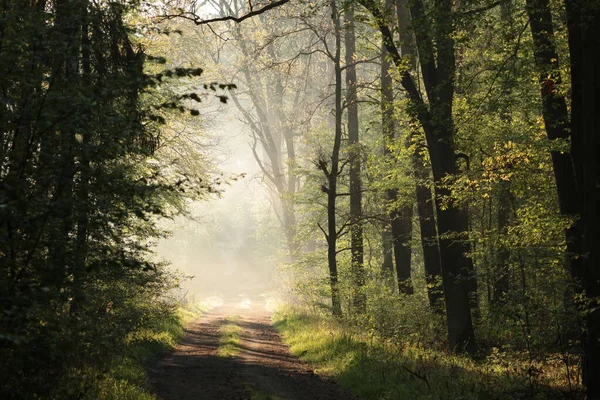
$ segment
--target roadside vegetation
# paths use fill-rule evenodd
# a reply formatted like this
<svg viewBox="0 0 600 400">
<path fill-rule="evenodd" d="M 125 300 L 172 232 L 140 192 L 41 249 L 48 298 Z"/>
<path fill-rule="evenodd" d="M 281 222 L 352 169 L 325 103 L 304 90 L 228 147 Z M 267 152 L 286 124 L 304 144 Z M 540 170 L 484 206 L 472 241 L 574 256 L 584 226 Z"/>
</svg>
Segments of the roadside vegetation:
<svg viewBox="0 0 600 400">
<path fill-rule="evenodd" d="M 600 258 L 598 254 L 600 147 L 600 56 L 600 0 L 259 0 L 3 0 L 0 4 L 0 399 L 145 398 L 143 362 L 174 347 L 187 314 L 177 313 L 181 278 L 154 254 L 156 242 L 170 235 L 161 223 L 184 216 L 199 224 L 176 235 L 177 257 L 191 267 L 202 263 L 219 270 L 245 289 L 275 279 L 274 266 L 279 260 L 282 284 L 300 309 L 279 315 L 278 325 L 297 353 L 366 398 L 600 398 Z M 246 182 L 263 186 L 260 196 L 247 185 L 232 208 L 214 214 L 192 206 L 217 197 L 233 179 L 245 179 L 250 165 L 254 167 Z M 233 356 L 239 348 L 239 327 L 231 320 L 222 330 L 222 355 Z M 209 273 L 197 277 L 207 292 L 217 287 Z M 215 160 L 230 160 L 230 176 Z"/>
<path fill-rule="evenodd" d="M 8 0 L 0 4 L 0 399 L 48 399 L 127 398 L 134 396 L 143 380 L 142 364 L 151 354 L 171 348 L 180 334 L 183 314 L 177 314 L 182 278 L 153 254 L 153 242 L 169 234 L 157 222 L 187 213 L 189 201 L 205 198 L 210 191 L 209 162 L 196 142 L 189 142 L 190 130 L 199 136 L 197 102 L 171 92 L 172 86 L 199 79 L 202 69 L 166 67 L 160 58 L 149 54 L 140 34 L 148 25 L 139 12 L 139 1 L 42 0 L 36 1 Z M 189 156 L 206 161 L 190 166 L 175 160 L 171 151 L 178 146 L 185 147 Z M 189 123 L 175 134 L 166 126 L 174 116 Z"/>
<path fill-rule="evenodd" d="M 316 373 L 330 377 L 362 399 L 369 400 L 400 399 L 429 400 L 482 399 L 513 400 L 522 399 L 560 399 L 579 398 L 581 389 L 565 374 L 564 361 L 559 354 L 542 362 L 528 361 L 523 355 L 516 352 L 500 352 L 496 349 L 475 359 L 448 353 L 442 343 L 436 342 L 433 338 L 402 336 L 383 337 L 367 327 L 359 327 L 331 317 L 325 313 L 310 312 L 305 309 L 284 308 L 274 315 L 274 323 L 291 349 L 292 353 L 313 366 Z"/>
<path fill-rule="evenodd" d="M 236 323 L 239 321 L 240 317 L 236 315 L 227 317 L 226 323 L 219 328 L 219 336 L 220 334 L 219 342 L 220 344 L 217 350 L 217 354 L 222 357 L 233 357 L 240 353 L 240 335 L 242 328 Z"/>
<path fill-rule="evenodd" d="M 184 328 L 192 319 L 197 318 L 207 308 L 197 305 L 173 308 L 149 321 L 146 325 L 128 334 L 124 342 L 121 354 L 113 358 L 109 363 L 106 372 L 86 371 L 86 373 L 97 378 L 89 382 L 90 388 L 84 398 L 97 399 L 152 400 L 156 398 L 148 384 L 146 370 L 149 363 L 174 350 L 177 344 L 184 337 Z"/>
<path fill-rule="evenodd" d="M 600 2 L 583 0 L 436 1 L 432 0 L 277 2 L 269 4 L 264 18 L 242 18 L 264 10 L 241 0 L 210 0 L 213 10 L 205 13 L 197 8 L 171 9 L 165 24 L 184 33 L 167 39 L 170 57 L 205 63 L 217 81 L 236 77 L 229 110 L 242 121 L 272 207 L 268 215 L 253 214 L 253 255 L 261 255 L 260 237 L 269 237 L 282 256 L 282 275 L 294 301 L 321 316 L 333 314 L 342 333 L 353 332 L 345 351 L 362 342 L 378 344 L 353 353 L 359 360 L 386 359 L 376 371 L 391 382 L 415 382 L 431 389 L 412 388 L 418 395 L 447 396 L 547 397 L 600 398 L 600 268 L 597 255 L 598 200 L 597 111 L 598 64 L 581 49 L 599 45 Z M 377 380 L 356 378 L 357 384 L 378 386 Z M 356 373 L 372 370 L 361 363 Z M 415 360 L 402 354 L 407 349 Z M 377 352 L 389 350 L 385 358 Z"/>
</svg>

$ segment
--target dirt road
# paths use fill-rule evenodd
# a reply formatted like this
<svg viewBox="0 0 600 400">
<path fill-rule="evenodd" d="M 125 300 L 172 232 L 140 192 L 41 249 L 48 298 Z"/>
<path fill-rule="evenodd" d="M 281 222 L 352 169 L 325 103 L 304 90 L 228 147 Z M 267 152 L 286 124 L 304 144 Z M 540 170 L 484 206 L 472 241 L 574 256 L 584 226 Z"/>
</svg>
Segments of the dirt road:
<svg viewBox="0 0 600 400">
<path fill-rule="evenodd" d="M 314 374 L 310 367 L 292 356 L 275 329 L 271 326 L 270 313 L 266 310 L 264 297 L 257 296 L 252 298 L 237 297 L 224 300 L 223 304 L 206 313 L 197 321 L 189 326 L 185 337 L 174 353 L 154 365 L 149 371 L 150 380 L 159 399 L 165 400 L 240 399 L 265 400 L 343 400 L 354 399 L 351 395 L 341 389 L 334 383 Z M 225 325 L 234 325 L 236 334 L 234 355 L 223 355 L 223 334 Z"/>
</svg>

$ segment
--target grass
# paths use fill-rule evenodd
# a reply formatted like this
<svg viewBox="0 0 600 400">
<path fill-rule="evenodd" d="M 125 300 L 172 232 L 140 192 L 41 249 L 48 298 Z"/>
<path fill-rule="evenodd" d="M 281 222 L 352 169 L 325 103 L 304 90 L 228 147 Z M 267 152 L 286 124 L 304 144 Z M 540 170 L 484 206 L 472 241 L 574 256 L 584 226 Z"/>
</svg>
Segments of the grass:
<svg viewBox="0 0 600 400">
<path fill-rule="evenodd" d="M 240 335 L 242 328 L 237 323 L 241 317 L 236 315 L 234 316 L 230 316 L 226 318 L 226 323 L 219 328 L 220 340 L 220 344 L 217 350 L 218 355 L 222 357 L 235 357 L 240 351 Z"/>
<path fill-rule="evenodd" d="M 491 358 L 480 361 L 406 344 L 401 346 L 384 341 L 366 333 L 349 329 L 337 321 L 320 316 L 311 315 L 296 311 L 276 313 L 274 322 L 294 354 L 313 365 L 318 373 L 332 377 L 362 399 L 369 400 L 402 399 L 427 400 L 467 400 L 483 399 L 487 400 L 532 399 L 549 399 L 572 398 L 557 382 L 553 382 L 551 365 L 546 369 L 549 376 L 532 383 L 526 372 L 522 363 L 503 363 Z"/>
<path fill-rule="evenodd" d="M 88 394 L 87 398 L 113 400 L 156 400 L 155 396 L 149 389 L 144 365 L 151 360 L 174 350 L 176 345 L 184 336 L 184 326 L 208 308 L 202 304 L 187 308 L 179 308 L 172 313 L 154 322 L 150 327 L 134 332 L 127 337 L 125 344 L 124 355 L 115 358 L 106 373 L 100 374 Z M 92 370 L 85 373 L 92 374 Z"/>
<path fill-rule="evenodd" d="M 246 390 L 249 396 L 250 396 L 250 400 L 279 400 L 281 399 L 277 396 L 267 393 L 264 392 L 256 388 L 254 384 L 247 384 L 246 386 Z"/>
</svg>

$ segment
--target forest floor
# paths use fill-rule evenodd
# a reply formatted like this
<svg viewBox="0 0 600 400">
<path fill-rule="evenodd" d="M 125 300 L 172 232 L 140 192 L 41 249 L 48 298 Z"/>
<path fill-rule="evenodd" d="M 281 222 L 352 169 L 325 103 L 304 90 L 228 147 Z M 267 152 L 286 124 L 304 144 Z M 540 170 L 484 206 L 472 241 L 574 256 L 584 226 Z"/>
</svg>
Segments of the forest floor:
<svg viewBox="0 0 600 400">
<path fill-rule="evenodd" d="M 267 309 L 266 296 L 243 297 L 237 296 L 223 301 L 221 305 L 204 314 L 187 327 L 185 337 L 173 353 L 151 365 L 148 371 L 150 382 L 158 398 L 162 400 L 212 399 L 227 400 L 247 399 L 264 400 L 342 399 L 347 400 L 355 398 L 330 380 L 315 374 L 309 365 L 299 360 L 292 355 L 271 323 L 271 314 Z"/>
</svg>

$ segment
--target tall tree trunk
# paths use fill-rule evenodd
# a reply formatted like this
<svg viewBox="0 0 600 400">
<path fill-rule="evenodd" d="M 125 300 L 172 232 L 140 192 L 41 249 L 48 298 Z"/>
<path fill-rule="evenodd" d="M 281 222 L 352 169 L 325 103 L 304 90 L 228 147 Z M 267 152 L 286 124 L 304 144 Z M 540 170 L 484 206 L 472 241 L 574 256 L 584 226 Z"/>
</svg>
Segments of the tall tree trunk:
<svg viewBox="0 0 600 400">
<path fill-rule="evenodd" d="M 542 112 L 548 138 L 552 140 L 570 138 L 569 118 L 565 98 L 557 88 L 562 82 L 559 67 L 559 60 L 554 38 L 552 16 L 548 0 L 527 0 L 526 5 L 533 39 L 535 63 L 538 70 L 542 105 Z M 576 215 L 578 208 L 578 202 L 573 165 L 570 153 L 552 150 L 551 154 L 561 213 L 565 215 Z"/>
<path fill-rule="evenodd" d="M 511 181 L 500 180 L 495 198 L 497 212 L 495 242 L 490 251 L 493 258 L 494 271 L 488 283 L 488 300 L 491 307 L 495 308 L 505 303 L 504 298 L 510 288 L 510 268 L 509 263 L 510 251 L 505 242 L 508 232 L 508 227 L 510 223 L 512 194 L 510 190 L 511 186 Z M 513 5 L 510 1 L 500 5 L 500 15 L 502 22 L 510 29 L 505 29 L 502 38 L 504 44 L 513 41 L 518 34 L 514 28 Z M 513 80 L 516 72 L 514 67 L 508 67 L 508 74 L 503 79 L 502 86 L 503 97 L 510 99 L 515 86 Z M 512 118 L 512 111 L 507 101 L 499 109 L 500 119 L 507 125 L 511 124 Z M 489 229 L 492 229 L 493 202 L 490 198 L 489 213 Z"/>
<path fill-rule="evenodd" d="M 413 117 L 418 119 L 425 132 L 434 178 L 436 182 L 436 201 L 438 228 L 440 239 L 440 253 L 442 261 L 442 276 L 446 308 L 449 348 L 453 351 L 467 351 L 473 355 L 477 350 L 471 315 L 471 306 L 469 281 L 474 280 L 472 260 L 466 256 L 470 249 L 470 244 L 463 236 L 468 234 L 468 219 L 461 207 L 453 204 L 441 204 L 441 198 L 451 199 L 451 194 L 447 187 L 441 184 L 441 180 L 447 176 L 454 176 L 457 172 L 456 160 L 453 140 L 454 130 L 452 114 L 455 68 L 452 10 L 450 2 L 439 0 L 435 2 L 435 41 L 438 57 L 434 57 L 434 41 L 429 35 L 432 29 L 424 15 L 424 6 L 422 0 L 413 0 L 411 8 L 412 26 L 416 28 L 416 39 L 422 74 L 429 100 L 429 107 L 423 100 L 410 73 L 404 66 L 390 30 L 377 4 L 372 0 L 359 0 L 374 16 L 386 46 L 394 63 L 400 72 L 401 82 L 410 100 L 409 111 Z"/>
<path fill-rule="evenodd" d="M 84 299 L 84 278 L 86 271 L 86 264 L 88 245 L 88 233 L 90 202 L 89 191 L 91 173 L 91 164 L 90 166 L 92 140 L 91 111 L 90 105 L 84 105 L 81 114 L 82 139 L 80 153 L 79 180 L 77 196 L 77 205 L 76 209 L 77 217 L 77 227 L 75 240 L 74 259 L 74 274 L 75 292 L 73 298 L 73 305 L 71 309 L 75 312 Z M 89 18 L 87 6 L 83 10 L 84 15 L 83 28 L 81 32 L 81 44 L 82 84 L 87 87 L 92 86 L 91 53 L 91 45 L 88 34 L 89 30 Z"/>
<path fill-rule="evenodd" d="M 398 199 L 398 189 L 390 189 L 386 191 L 386 197 L 387 203 L 395 207 L 389 211 L 391 242 L 394 258 L 394 263 L 397 279 L 399 292 L 405 294 L 413 294 L 413 289 L 411 279 L 411 262 L 412 254 L 411 250 L 412 228 L 412 204 L 405 201 L 403 205 L 398 209 L 396 204 Z M 382 90 L 382 107 L 384 142 L 384 156 L 391 158 L 392 156 L 389 147 L 397 140 L 395 136 L 395 125 L 393 107 L 394 107 L 393 84 L 389 71 L 390 65 L 386 48 L 383 45 L 382 54 L 382 76 L 381 80 Z M 393 276 L 392 272 L 389 276 Z"/>
<path fill-rule="evenodd" d="M 588 400 L 600 400 L 600 258 L 598 254 L 598 240 L 597 231 L 600 220 L 599 210 L 600 190 L 598 183 L 600 175 L 600 161 L 598 153 L 600 146 L 598 132 L 600 128 L 600 79 L 597 74 L 600 69 L 600 60 L 598 54 L 600 50 L 600 3 L 581 0 L 565 0 L 567 15 L 571 69 L 572 95 L 571 129 L 572 135 L 572 154 L 579 198 L 579 219 L 569 230 L 567 238 L 575 236 L 576 241 L 573 251 L 580 251 L 570 258 L 573 274 L 580 284 L 585 296 L 584 313 L 586 325 L 583 338 L 582 372 Z"/>
<path fill-rule="evenodd" d="M 399 292 L 405 294 L 413 294 L 413 287 L 411 281 L 411 262 L 412 254 L 411 250 L 412 230 L 412 204 L 408 203 L 401 206 L 400 210 L 393 210 L 390 214 L 391 219 L 393 244 L 396 272 L 398 284 Z M 395 196 L 397 199 L 397 190 Z"/>
<path fill-rule="evenodd" d="M 416 57 L 414 43 L 415 39 L 413 29 L 411 25 L 410 4 L 410 0 L 395 0 L 396 10 L 396 15 L 398 27 L 398 32 L 400 48 L 400 54 L 403 58 L 408 60 L 407 64 L 410 68 L 410 72 L 414 72 L 416 69 Z"/>
<path fill-rule="evenodd" d="M 452 193 L 441 181 L 448 176 L 453 177 L 458 173 L 453 141 L 454 129 L 452 110 L 453 104 L 455 69 L 452 11 L 450 2 L 438 0 L 434 12 L 437 58 L 434 58 L 432 39 L 420 28 L 416 30 L 417 45 L 423 78 L 430 103 L 430 119 L 424 128 L 432 166 L 433 176 L 436 183 L 436 206 L 442 265 L 442 272 L 450 346 L 451 350 L 466 350 L 471 353 L 476 350 L 476 346 L 470 310 L 476 297 L 476 289 L 473 284 L 475 278 L 472 260 L 466 255 L 470 249 L 468 238 L 468 217 L 463 208 L 452 203 L 442 204 L 443 199 L 452 199 Z M 416 0 L 411 7 L 413 25 L 426 22 L 422 0 Z"/>
<path fill-rule="evenodd" d="M 434 210 L 434 199 L 432 195 L 432 191 L 428 183 L 430 179 L 428 167 L 424 163 L 422 156 L 418 154 L 422 151 L 417 151 L 413 156 L 413 168 L 415 172 L 417 206 L 425 270 L 429 303 L 433 310 L 437 312 L 443 312 L 443 305 L 441 301 L 443 298 L 443 291 L 441 285 L 441 263 L 437 231 Z"/>
<path fill-rule="evenodd" d="M 398 285 L 400 293 L 409 294 L 413 294 L 413 288 L 411 280 L 412 248 L 411 250 L 412 234 L 413 200 L 411 197 L 410 201 L 404 201 L 399 210 L 395 210 L 391 212 L 392 229 L 395 263 Z M 412 44 L 413 38 L 410 32 L 410 17 L 408 11 L 408 2 L 405 0 L 396 0 L 396 6 L 400 44 L 400 49 L 402 57 L 408 60 L 412 71 L 414 68 L 414 50 Z M 407 147 L 410 146 L 410 141 L 407 137 L 406 141 Z M 391 201 L 397 200 L 397 190 L 394 197 Z M 393 95 L 390 99 L 391 104 L 393 104 Z M 408 171 L 406 175 L 411 175 Z"/>
<path fill-rule="evenodd" d="M 440 302 L 444 292 L 440 286 L 440 278 L 442 274 L 442 263 L 440 253 L 440 246 L 433 207 L 435 203 L 430 187 L 427 183 L 430 179 L 423 155 L 423 149 L 419 148 L 413 156 L 413 166 L 417 183 L 416 191 L 417 197 L 417 208 L 419 212 L 419 222 L 421 230 L 421 238 L 427 283 L 429 303 L 434 310 L 442 310 Z M 408 58 L 412 72 L 417 68 L 417 59 L 415 55 L 415 37 L 411 22 L 411 16 L 410 7 L 413 6 L 417 16 L 421 15 L 419 4 L 413 5 L 407 0 L 396 0 L 396 8 L 400 39 L 400 50 L 403 58 Z M 473 279 L 473 263 L 466 259 L 466 264 L 469 271 L 470 292 L 476 296 L 476 283 Z M 421 32 L 420 37 L 421 48 L 429 51 L 429 45 L 424 42 L 428 41 Z M 426 62 L 424 72 L 434 73 L 432 62 Z M 412 132 L 413 139 L 418 137 L 418 132 Z M 429 76 L 429 80 L 435 82 L 437 77 Z M 433 53 L 427 53 L 423 57 L 433 57 Z M 454 63 L 453 58 L 449 62 Z M 451 76 L 444 79 L 452 79 Z"/>
<path fill-rule="evenodd" d="M 497 198 L 497 204 L 498 213 L 497 218 L 496 251 L 494 263 L 495 265 L 495 274 L 493 284 L 493 294 L 492 301 L 494 306 L 502 304 L 504 297 L 509 292 L 509 259 L 510 253 L 508 247 L 501 241 L 506 237 L 510 218 L 511 209 L 510 206 L 510 182 L 501 181 L 499 185 L 499 192 Z"/>
<path fill-rule="evenodd" d="M 292 258 L 294 258 L 299 249 L 298 241 L 296 239 L 297 219 L 296 221 L 295 204 L 294 197 L 296 193 L 297 185 L 298 181 L 296 169 L 296 155 L 293 132 L 286 132 L 284 135 L 285 144 L 287 153 L 287 170 L 286 179 L 287 185 L 286 192 L 283 196 L 282 203 L 283 203 L 285 227 L 289 251 Z"/>
<path fill-rule="evenodd" d="M 356 60 L 354 20 L 354 5 L 348 4 L 344 13 L 345 37 L 346 98 L 347 116 L 347 131 L 350 150 L 349 154 L 350 160 L 350 174 L 349 178 L 350 202 L 351 266 L 353 281 L 353 301 L 356 312 L 363 313 L 366 309 L 364 258 L 362 216 L 361 156 L 359 139 Z"/>
<path fill-rule="evenodd" d="M 392 78 L 390 74 L 390 67 L 389 56 L 386 47 L 382 45 L 381 56 L 381 102 L 382 122 L 383 144 L 382 152 L 385 159 L 389 159 L 391 155 L 390 147 L 393 143 L 395 135 L 395 128 L 393 106 L 393 85 Z M 383 254 L 382 275 L 388 284 L 392 283 L 394 277 L 393 240 L 391 228 L 391 215 L 384 224 L 382 232 L 382 242 Z M 395 202 L 397 196 L 396 191 L 392 189 L 387 189 L 384 195 L 386 202 Z"/>
<path fill-rule="evenodd" d="M 540 77 L 542 108 L 548 138 L 552 140 L 572 138 L 571 153 L 551 152 L 561 214 L 578 218 L 566 231 L 567 250 L 573 275 L 585 296 L 583 307 L 586 325 L 583 337 L 582 371 L 588 399 L 600 399 L 600 310 L 598 306 L 600 295 L 600 267 L 597 254 L 598 193 L 598 178 L 599 166 L 597 150 L 599 145 L 597 131 L 600 125 L 600 107 L 598 96 L 600 85 L 597 72 L 600 65 L 597 54 L 600 49 L 600 7 L 599 3 L 576 0 L 566 0 L 571 65 L 572 99 L 571 123 L 569 124 L 565 98 L 555 86 L 561 83 L 557 53 L 554 38 L 551 9 L 548 0 L 528 0 L 527 5 L 534 46 L 536 64 Z"/>
<path fill-rule="evenodd" d="M 83 105 L 72 102 L 77 98 L 77 86 L 81 84 L 79 68 L 81 57 L 80 51 L 85 12 L 87 8 L 87 0 L 61 0 L 56 2 L 56 26 L 57 42 L 61 44 L 56 50 L 54 62 L 58 72 L 55 77 L 54 94 L 59 111 L 56 125 L 58 132 L 58 149 L 60 153 L 59 161 L 56 167 L 57 172 L 54 195 L 55 206 L 60 222 L 56 224 L 56 236 L 51 253 L 53 261 L 57 269 L 73 276 L 73 298 L 80 299 L 82 290 L 81 272 L 75 263 L 71 238 L 75 225 L 74 179 L 76 172 L 75 160 L 77 147 L 75 135 L 79 130 L 81 121 L 77 119 L 73 120 L 67 113 L 73 110 L 80 110 Z"/>
<path fill-rule="evenodd" d="M 296 172 L 296 155 L 294 139 L 294 132 L 290 128 L 284 109 L 285 100 L 283 83 L 281 77 L 276 77 L 270 86 L 276 89 L 267 91 L 270 103 L 269 105 L 273 127 L 272 131 L 277 131 L 283 139 L 287 158 L 284 164 L 282 156 L 278 157 L 281 163 L 280 167 L 283 171 L 280 179 L 284 181 L 281 186 L 284 190 L 278 193 L 282 208 L 282 219 L 290 255 L 293 259 L 300 248 L 296 239 L 296 216 L 295 211 L 294 196 L 296 192 L 297 179 Z M 269 56 L 274 63 L 278 58 L 273 43 L 270 43 L 267 48 Z"/>
<path fill-rule="evenodd" d="M 341 30 L 340 15 L 337 8 L 336 0 L 330 2 L 335 34 L 335 54 L 334 58 L 335 80 L 335 125 L 334 144 L 330 159 L 331 164 L 329 167 L 326 160 L 319 160 L 319 166 L 322 170 L 327 178 L 329 187 L 323 189 L 327 194 L 327 209 L 328 225 L 326 235 L 328 250 L 328 264 L 330 279 L 330 284 L 332 303 L 332 312 L 334 316 L 341 316 L 342 314 L 337 265 L 337 242 L 338 234 L 336 226 L 336 210 L 337 188 L 337 181 L 339 173 L 339 155 L 341 147 L 342 131 L 342 82 L 341 49 Z"/>
<path fill-rule="evenodd" d="M 11 281 L 10 296 L 13 296 L 18 284 L 24 277 L 27 267 L 19 258 L 20 246 L 26 247 L 28 252 L 35 252 L 35 249 L 29 247 L 24 237 L 26 233 L 20 227 L 28 208 L 27 202 L 23 202 L 25 196 L 30 190 L 31 182 L 23 178 L 32 165 L 36 132 L 35 121 L 35 94 L 42 85 L 43 73 L 38 65 L 44 50 L 39 44 L 37 35 L 28 35 L 23 28 L 23 45 L 29 52 L 24 70 L 27 71 L 28 84 L 22 84 L 14 89 L 19 91 L 19 96 L 15 96 L 11 106 L 5 99 L 11 83 L 0 78 L 3 105 L 0 111 L 0 176 L 0 186 L 3 190 L 3 201 L 5 205 L 0 212 L 0 229 L 2 233 L 1 241 L 7 244 L 8 251 L 0 253 L 5 273 Z M 7 38 L 5 32 L 11 28 L 9 24 L 3 22 L 0 27 L 0 60 L 2 69 L 14 67 L 11 59 L 10 32 Z M 0 7 L 2 11 L 0 17 L 5 21 L 8 16 L 17 14 L 15 8 L 19 7 L 15 2 L 4 2 Z M 36 5 L 29 5 L 27 13 L 40 15 L 44 10 L 35 10 Z"/>
</svg>

